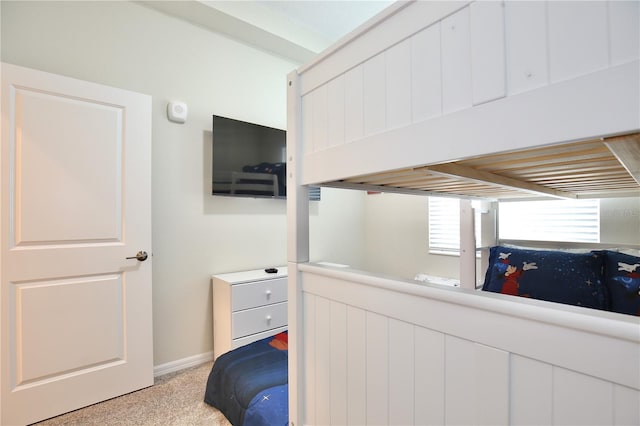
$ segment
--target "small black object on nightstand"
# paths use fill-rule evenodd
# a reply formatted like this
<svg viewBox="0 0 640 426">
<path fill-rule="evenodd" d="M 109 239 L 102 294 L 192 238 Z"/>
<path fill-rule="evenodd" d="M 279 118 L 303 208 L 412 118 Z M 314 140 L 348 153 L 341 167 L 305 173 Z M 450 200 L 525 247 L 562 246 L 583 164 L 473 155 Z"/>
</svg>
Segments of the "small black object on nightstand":
<svg viewBox="0 0 640 426">
<path fill-rule="evenodd" d="M 265 272 L 268 273 L 277 273 L 278 271 L 278 269 L 274 268 L 269 268 L 265 269 Z"/>
</svg>

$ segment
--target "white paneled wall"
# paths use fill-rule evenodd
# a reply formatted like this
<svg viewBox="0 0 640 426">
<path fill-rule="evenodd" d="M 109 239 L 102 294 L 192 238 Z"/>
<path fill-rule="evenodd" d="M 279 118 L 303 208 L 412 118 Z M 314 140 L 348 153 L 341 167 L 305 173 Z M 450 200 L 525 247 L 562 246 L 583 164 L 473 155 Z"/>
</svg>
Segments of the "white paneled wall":
<svg viewBox="0 0 640 426">
<path fill-rule="evenodd" d="M 609 3 L 609 8 L 610 54 L 610 62 L 612 66 L 626 63 L 638 58 L 638 53 L 640 49 L 640 27 L 638 23 L 640 11 L 640 6 L 637 1 L 614 1 Z"/>
<path fill-rule="evenodd" d="M 328 83 L 328 90 L 327 97 L 328 105 L 336 106 L 327 110 L 328 117 L 327 140 L 327 147 L 344 143 L 345 139 L 345 124 L 346 116 L 345 112 L 346 100 L 345 76 L 342 75 Z"/>
<path fill-rule="evenodd" d="M 440 50 L 442 71 L 443 107 L 443 113 L 445 114 L 472 107 L 471 65 L 470 46 L 470 34 L 469 9 L 468 7 L 442 20 L 441 27 L 441 46 Z"/>
<path fill-rule="evenodd" d="M 497 1 L 471 3 L 470 8 L 470 32 L 473 36 L 471 40 L 471 70 L 473 98 L 473 104 L 476 105 L 504 97 L 506 83 L 505 72 L 505 41 L 504 8 L 502 3 Z"/>
<path fill-rule="evenodd" d="M 640 57 L 639 25 L 640 1 L 482 1 L 474 2 L 395 44 L 303 94 L 302 99 L 304 138 L 309 153 L 315 152 L 425 120 L 458 111 L 635 60 Z"/>
<path fill-rule="evenodd" d="M 433 305 L 434 300 L 424 299 L 424 309 L 411 321 L 411 306 L 421 306 L 421 297 L 399 292 L 393 295 L 361 283 L 305 273 L 304 309 L 305 399 L 306 403 L 305 424 L 364 425 L 393 424 L 500 425 L 543 424 L 620 425 L 637 424 L 640 420 L 640 391 L 608 380 L 538 360 L 534 354 L 517 354 L 500 346 L 499 340 L 512 341 L 508 317 L 489 321 L 505 325 L 497 339 L 495 346 L 470 339 L 470 335 L 484 332 L 477 330 L 461 336 L 447 323 L 465 318 L 481 318 L 485 307 L 473 312 L 456 304 Z M 633 353 L 616 353 L 617 346 L 611 344 L 611 358 L 597 361 L 616 363 L 620 356 L 638 356 L 637 342 Z M 542 336 L 531 329 L 514 329 L 513 334 L 529 334 L 527 338 L 536 341 Z M 483 320 L 466 326 L 483 328 Z M 397 302 L 408 308 L 404 311 L 395 307 Z M 438 309 L 446 309 L 448 316 L 442 317 Z M 484 330 L 489 337 L 492 330 Z M 493 318 L 495 312 L 486 314 Z"/>
<path fill-rule="evenodd" d="M 374 57 L 363 64 L 363 82 L 364 132 L 365 136 L 381 132 L 387 128 L 386 123 L 386 114 L 387 108 L 386 99 L 386 85 L 387 77 L 385 71 L 386 62 L 384 53 Z M 389 75 L 389 79 L 394 78 Z"/>
<path fill-rule="evenodd" d="M 556 2 L 552 1 L 547 4 L 548 24 L 547 28 L 549 67 L 549 75 L 551 83 L 562 81 L 598 70 L 606 68 L 609 63 L 608 45 L 609 45 L 607 14 L 607 2 L 593 1 L 579 4 L 579 13 L 571 2 Z"/>
<path fill-rule="evenodd" d="M 389 128 L 395 128 L 405 126 L 411 124 L 412 114 L 411 109 L 412 101 L 411 90 L 412 92 L 411 81 L 412 72 L 411 57 L 411 44 L 410 40 L 405 40 L 387 52 L 385 56 L 385 62 L 386 68 L 385 73 L 387 109 L 386 126 Z"/>
<path fill-rule="evenodd" d="M 441 34 L 440 23 L 437 23 L 411 38 L 411 62 L 412 66 L 411 73 L 411 102 L 412 120 L 415 122 L 441 115 L 442 111 L 442 72 L 440 52 Z"/>
<path fill-rule="evenodd" d="M 506 39 L 506 65 L 508 70 L 507 75 L 507 93 L 511 95 L 545 86 L 549 82 L 546 38 L 547 30 L 546 2 L 515 2 L 505 9 L 505 30 L 509 35 Z"/>
<path fill-rule="evenodd" d="M 364 113 L 363 76 L 363 67 L 359 66 L 345 73 L 345 139 L 336 143 L 348 142 L 362 138 L 364 135 Z"/>
<path fill-rule="evenodd" d="M 347 416 L 348 424 L 366 424 L 366 409 L 367 405 L 366 396 L 366 365 L 363 361 L 366 355 L 366 313 L 364 310 L 347 305 L 347 322 L 345 325 L 347 332 L 347 386 L 345 391 L 342 396 L 347 402 L 348 409 Z"/>
</svg>

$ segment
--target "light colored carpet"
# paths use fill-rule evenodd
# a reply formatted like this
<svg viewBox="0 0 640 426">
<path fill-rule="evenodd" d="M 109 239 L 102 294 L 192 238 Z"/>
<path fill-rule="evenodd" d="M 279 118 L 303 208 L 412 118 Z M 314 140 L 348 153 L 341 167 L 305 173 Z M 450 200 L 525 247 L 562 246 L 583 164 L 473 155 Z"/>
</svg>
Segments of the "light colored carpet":
<svg viewBox="0 0 640 426">
<path fill-rule="evenodd" d="M 206 382 L 213 363 L 209 363 L 157 377 L 154 386 L 119 397 L 35 424 L 39 426 L 99 426 L 128 426 L 133 425 L 148 426 L 155 425 L 190 426 L 209 425 L 230 426 L 230 424 L 219 411 L 203 402 Z"/>
</svg>

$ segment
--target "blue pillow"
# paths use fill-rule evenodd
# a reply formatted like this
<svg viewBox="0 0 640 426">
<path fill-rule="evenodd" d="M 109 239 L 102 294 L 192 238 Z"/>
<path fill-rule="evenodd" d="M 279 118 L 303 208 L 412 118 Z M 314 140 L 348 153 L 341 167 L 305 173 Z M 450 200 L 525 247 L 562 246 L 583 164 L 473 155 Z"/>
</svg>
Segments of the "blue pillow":
<svg viewBox="0 0 640 426">
<path fill-rule="evenodd" d="M 500 246 L 490 248 L 489 266 L 486 273 L 483 290 L 494 292 L 598 309 L 609 309 L 606 290 L 602 281 L 603 255 L 597 252 L 583 253 L 574 253 L 558 251 L 522 249 Z"/>
<path fill-rule="evenodd" d="M 604 271 L 604 280 L 609 292 L 611 303 L 611 310 L 615 312 L 635 315 L 640 316 L 640 258 L 622 253 L 607 250 L 604 252 L 605 256 Z"/>
</svg>

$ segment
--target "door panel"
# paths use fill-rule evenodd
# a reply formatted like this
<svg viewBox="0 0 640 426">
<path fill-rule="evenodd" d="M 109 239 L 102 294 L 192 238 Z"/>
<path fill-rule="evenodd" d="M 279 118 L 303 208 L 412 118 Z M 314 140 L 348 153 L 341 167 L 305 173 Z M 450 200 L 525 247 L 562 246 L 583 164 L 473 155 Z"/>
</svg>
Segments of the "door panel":
<svg viewBox="0 0 640 426">
<path fill-rule="evenodd" d="M 15 160 L 16 186 L 14 196 L 19 198 L 11 201 L 16 209 L 16 245 L 53 243 L 66 244 L 77 242 L 121 241 L 122 211 L 122 134 L 123 108 L 69 97 L 62 94 L 36 92 L 25 88 L 15 88 L 16 111 L 15 126 L 17 130 L 15 141 Z M 61 197 L 60 188 L 65 188 L 65 196 Z M 43 220 L 42 212 L 47 212 L 47 220 Z M 82 116 L 81 122 L 74 118 Z"/>
<path fill-rule="evenodd" d="M 2 146 L 0 168 L 2 242 L 0 296 L 0 396 L 0 424 L 25 424 L 34 422 L 145 387 L 153 384 L 151 289 L 151 256 L 144 262 L 128 258 L 143 250 L 151 252 L 150 176 L 151 100 L 148 96 L 2 63 Z"/>
<path fill-rule="evenodd" d="M 15 332 L 15 354 L 20 363 L 16 364 L 16 386 L 31 384 L 38 381 L 49 380 L 68 374 L 80 374 L 86 369 L 124 360 L 124 319 L 122 278 L 119 274 L 49 281 L 37 281 L 25 284 L 14 285 L 16 319 Z M 60 333 L 51 333 L 52 330 L 65 330 Z M 78 351 L 77 347 L 83 347 L 83 351 Z M 84 344 L 91 341 L 91 345 Z M 48 354 L 44 358 L 41 354 Z"/>
</svg>

